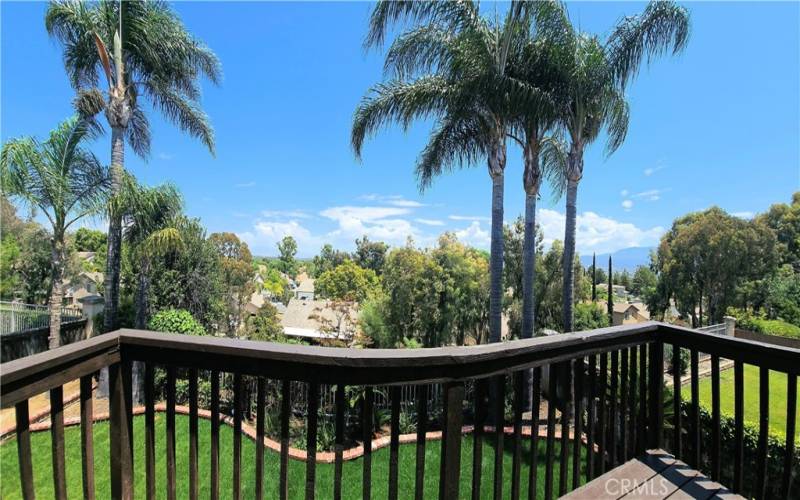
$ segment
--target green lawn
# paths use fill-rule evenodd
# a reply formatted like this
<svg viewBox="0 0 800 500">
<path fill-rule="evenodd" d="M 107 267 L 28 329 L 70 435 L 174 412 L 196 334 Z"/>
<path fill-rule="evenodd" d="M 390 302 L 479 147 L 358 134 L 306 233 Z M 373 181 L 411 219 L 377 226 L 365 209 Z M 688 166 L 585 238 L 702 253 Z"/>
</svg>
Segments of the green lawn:
<svg viewBox="0 0 800 500">
<path fill-rule="evenodd" d="M 37 432 L 32 435 L 35 487 L 38 498 L 53 498 L 50 432 Z M 7 500 L 21 498 L 20 493 L 16 443 L 13 439 L 0 446 L 0 474 L 2 478 L 0 496 Z M 70 498 L 82 496 L 80 436 L 79 426 L 65 429 L 67 474 L 67 484 Z M 108 423 L 98 423 L 94 425 L 95 465 L 97 498 L 109 498 L 108 435 Z M 178 498 L 188 498 L 188 417 L 177 415 L 176 420 Z M 220 433 L 220 481 L 222 498 L 231 498 L 232 458 L 232 428 L 223 424 Z M 399 491 L 401 498 L 414 498 L 415 444 L 400 446 Z M 199 444 L 200 498 L 209 498 L 210 440 L 210 423 L 202 418 L 199 423 L 200 435 Z M 374 498 L 386 498 L 387 492 L 389 449 L 385 448 L 373 452 L 372 491 Z M 144 493 L 144 417 L 134 417 L 136 498 L 142 498 Z M 254 493 L 254 465 L 255 443 L 244 436 L 242 451 L 242 498 L 252 498 Z M 426 448 L 426 498 L 435 498 L 438 494 L 439 458 L 440 442 L 429 442 Z M 157 476 L 157 495 L 165 498 L 165 415 L 159 412 L 156 416 Z M 362 463 L 360 459 L 344 463 L 343 498 L 361 498 Z M 272 499 L 277 495 L 279 463 L 279 454 L 267 450 L 265 454 L 265 496 Z M 465 436 L 462 445 L 462 467 L 461 498 L 469 498 L 472 469 L 472 437 Z M 305 462 L 290 460 L 289 476 L 290 498 L 304 498 Z M 317 498 L 332 498 L 333 465 L 317 464 Z M 494 451 L 488 439 L 484 447 L 482 497 L 491 498 Z M 505 495 L 509 496 L 511 469 L 511 441 L 506 439 L 504 465 Z M 538 478 L 539 497 L 543 495 L 545 441 L 540 439 Z M 529 463 L 525 460 L 523 464 L 522 492 L 527 492 Z M 557 441 L 554 480 L 557 489 L 558 477 L 558 445 Z M 526 440 L 524 458 L 530 449 Z"/>
<path fill-rule="evenodd" d="M 784 373 L 769 371 L 769 426 L 771 433 L 780 436 L 785 436 L 786 430 L 787 401 L 787 377 Z M 759 422 L 759 368 L 752 365 L 744 365 L 744 420 L 758 428 Z M 721 371 L 720 376 L 720 403 L 722 412 L 730 416 L 734 415 L 734 372 L 732 368 Z M 700 380 L 700 398 L 701 404 L 711 410 L 711 377 L 706 377 Z M 682 395 L 685 400 L 691 398 L 690 388 L 687 384 L 683 389 Z M 797 421 L 800 421 L 800 406 L 798 406 Z"/>
</svg>

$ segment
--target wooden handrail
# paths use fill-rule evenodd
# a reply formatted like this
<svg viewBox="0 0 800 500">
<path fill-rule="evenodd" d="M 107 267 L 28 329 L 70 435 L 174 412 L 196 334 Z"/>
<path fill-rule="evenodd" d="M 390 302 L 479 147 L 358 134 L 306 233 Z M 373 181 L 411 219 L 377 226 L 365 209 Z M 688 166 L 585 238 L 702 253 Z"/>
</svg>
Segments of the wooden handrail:
<svg viewBox="0 0 800 500">
<path fill-rule="evenodd" d="M 534 402 L 539 403 L 539 388 L 546 380 L 548 413 L 545 492 L 564 494 L 579 483 L 575 479 L 569 487 L 566 467 L 555 478 L 553 463 L 568 463 L 568 446 L 573 446 L 573 474 L 578 474 L 585 454 L 587 480 L 629 455 L 643 452 L 646 446 L 660 448 L 664 443 L 664 346 L 673 346 L 673 363 L 680 360 L 679 348 L 691 351 L 692 407 L 686 434 L 691 440 L 692 462 L 700 462 L 700 429 L 697 391 L 698 352 L 712 354 L 713 410 L 715 423 L 719 423 L 719 357 L 736 360 L 737 440 L 741 441 L 741 371 L 744 363 L 761 367 L 758 471 L 767 471 L 767 400 L 770 370 L 788 373 L 790 394 L 800 371 L 800 350 L 687 329 L 656 322 L 476 346 L 402 350 L 373 349 L 365 350 L 291 345 L 213 337 L 202 337 L 124 329 L 0 365 L 0 388 L 2 408 L 16 406 L 18 420 L 28 422 L 28 398 L 51 390 L 55 495 L 63 499 L 65 470 L 61 385 L 81 378 L 81 425 L 85 455 L 91 457 L 92 374 L 108 366 L 109 382 L 111 494 L 115 498 L 133 497 L 132 364 L 145 363 L 146 429 L 148 496 L 154 495 L 155 437 L 153 367 L 166 367 L 168 492 L 176 491 L 174 438 L 175 378 L 188 379 L 190 390 L 190 420 L 196 421 L 198 376 L 211 379 L 211 413 L 219 418 L 220 373 L 233 373 L 234 436 L 238 436 L 243 416 L 243 376 L 259 377 L 258 399 L 263 403 L 264 378 L 283 380 L 280 415 L 282 451 L 279 497 L 287 497 L 290 402 L 289 381 L 308 383 L 307 444 L 312 456 L 316 439 L 319 384 L 336 385 L 337 444 L 341 446 L 344 429 L 344 386 L 365 386 L 361 413 L 365 442 L 371 443 L 373 428 L 373 385 L 390 385 L 392 403 L 389 496 L 398 495 L 399 385 L 444 384 L 442 461 L 440 465 L 441 498 L 459 497 L 462 410 L 466 381 L 480 381 L 474 395 L 475 417 L 481 422 L 488 417 L 503 422 L 506 375 L 512 375 L 514 403 L 511 492 L 520 495 L 521 435 L 525 370 L 533 368 Z M 16 429 L 24 497 L 31 497 L 32 469 L 29 428 L 23 423 Z M 789 394 L 787 451 L 781 485 L 789 496 L 794 444 L 794 400 Z M 562 436 L 568 435 L 572 420 L 579 435 L 586 416 L 586 444 L 561 442 L 560 458 L 555 457 L 556 405 L 560 408 Z M 494 492 L 503 492 L 503 434 L 498 433 L 495 445 Z M 363 490 L 368 496 L 371 485 L 371 451 L 368 445 L 364 452 Z M 306 477 L 306 497 L 312 499 L 315 489 L 314 460 L 308 461 Z M 239 491 L 240 441 L 234 441 L 234 497 Z M 719 435 L 712 436 L 713 479 L 719 479 Z M 84 491 L 94 491 L 91 462 L 83 457 Z M 190 492 L 196 492 L 200 475 L 195 451 L 191 463 Z M 415 410 L 424 431 L 428 421 L 427 397 Z M 741 442 L 736 453 L 738 475 L 733 488 L 741 489 Z M 417 497 L 421 496 L 425 466 L 416 470 Z M 212 491 L 219 489 L 218 466 L 210 467 Z M 218 459 L 219 445 L 212 426 L 212 465 Z M 473 497 L 480 496 L 480 475 L 473 475 Z M 676 419 L 673 434 L 682 440 L 681 419 Z M 341 492 L 341 467 L 334 481 L 334 490 Z M 192 442 L 197 441 L 197 424 L 189 425 Z M 767 492 L 766 479 L 759 481 L 757 494 Z M 675 391 L 675 408 L 680 412 L 681 392 Z M 418 444 L 417 457 L 425 455 L 424 440 Z M 473 456 L 481 457 L 480 435 Z M 256 425 L 264 429 L 263 410 Z M 535 469 L 529 483 L 535 488 Z M 341 453 L 337 454 L 337 468 L 341 466 Z M 257 496 L 265 495 L 261 483 Z"/>
</svg>

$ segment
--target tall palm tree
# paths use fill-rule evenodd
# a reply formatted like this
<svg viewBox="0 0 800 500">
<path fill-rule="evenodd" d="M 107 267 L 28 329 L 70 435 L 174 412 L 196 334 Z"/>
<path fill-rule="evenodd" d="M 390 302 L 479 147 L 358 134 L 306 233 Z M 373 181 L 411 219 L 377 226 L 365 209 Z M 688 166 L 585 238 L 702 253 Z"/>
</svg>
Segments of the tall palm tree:
<svg viewBox="0 0 800 500">
<path fill-rule="evenodd" d="M 83 147 L 84 141 L 96 132 L 88 121 L 74 117 L 65 121 L 50 133 L 49 139 L 42 143 L 31 137 L 16 138 L 3 145 L 0 155 L 0 176 L 3 194 L 19 199 L 24 203 L 41 211 L 49 222 L 52 230 L 51 251 L 52 256 L 51 287 L 49 302 L 50 325 L 49 346 L 52 350 L 60 345 L 61 310 L 64 291 L 64 276 L 67 254 L 65 239 L 67 230 L 78 220 L 101 210 L 109 187 L 108 169 L 103 166 L 94 155 Z"/>
<path fill-rule="evenodd" d="M 72 85 L 78 92 L 76 107 L 84 116 L 93 116 L 103 110 L 111 130 L 111 173 L 113 195 L 119 195 L 123 182 L 125 141 L 139 157 L 145 158 L 149 155 L 150 141 L 149 121 L 142 106 L 142 97 L 147 97 L 153 106 L 182 130 L 202 141 L 214 153 L 214 134 L 208 118 L 199 106 L 200 91 L 198 81 L 204 75 L 216 85 L 221 77 L 220 63 L 212 51 L 188 33 L 178 17 L 165 2 L 136 0 L 117 1 L 107 0 L 91 3 L 74 0 L 57 0 L 50 3 L 44 20 L 48 33 L 63 45 L 65 67 Z M 107 264 L 105 279 L 105 307 L 104 327 L 107 332 L 117 326 L 122 228 L 122 213 L 110 212 L 109 217 Z M 99 89 L 101 69 L 107 81 L 106 93 Z"/>
<path fill-rule="evenodd" d="M 689 12 L 671 1 L 651 1 L 640 15 L 624 17 L 615 27 L 605 42 L 596 36 L 577 31 L 569 21 L 565 7 L 561 5 L 563 27 L 561 31 L 563 36 L 559 38 L 563 64 L 563 85 L 561 121 L 570 139 L 567 163 L 565 246 L 563 257 L 563 328 L 564 332 L 573 330 L 574 270 L 576 223 L 576 205 L 578 185 L 583 175 L 585 149 L 598 138 L 602 129 L 607 131 L 606 155 L 610 155 L 624 142 L 628 128 L 629 108 L 624 93 L 626 86 L 637 73 L 644 60 L 648 61 L 670 50 L 674 54 L 681 52 L 688 42 L 690 27 Z"/>
<path fill-rule="evenodd" d="M 512 108 L 521 100 L 539 97 L 537 92 L 522 85 L 507 75 L 507 63 L 521 10 L 519 2 L 513 3 L 504 23 L 492 23 L 481 17 L 477 2 L 404 2 L 380 1 L 371 14 L 367 46 L 382 44 L 391 25 L 407 21 L 415 26 L 395 39 L 386 55 L 385 70 L 391 79 L 372 88 L 356 109 L 351 138 L 356 157 L 360 158 L 364 141 L 381 127 L 397 121 L 406 129 L 416 119 L 435 118 L 436 124 L 416 166 L 420 189 L 426 189 L 435 177 L 456 167 L 469 166 L 486 157 L 492 185 L 492 217 L 490 267 L 490 309 L 489 320 L 490 342 L 500 341 L 502 297 L 504 168 L 506 164 L 506 135 Z"/>
</svg>

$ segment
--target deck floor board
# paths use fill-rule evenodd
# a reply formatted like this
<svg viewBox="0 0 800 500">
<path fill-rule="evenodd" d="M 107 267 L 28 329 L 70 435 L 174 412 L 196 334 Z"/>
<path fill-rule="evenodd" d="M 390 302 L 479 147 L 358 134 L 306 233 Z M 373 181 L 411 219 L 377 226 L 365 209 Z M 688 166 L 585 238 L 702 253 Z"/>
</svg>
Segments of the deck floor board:
<svg viewBox="0 0 800 500">
<path fill-rule="evenodd" d="M 649 450 L 644 455 L 631 460 L 615 468 L 563 497 L 570 500 L 595 499 L 620 500 L 635 500 L 639 499 L 654 500 L 676 500 L 743 499 L 720 484 L 705 476 L 663 450 Z"/>
</svg>

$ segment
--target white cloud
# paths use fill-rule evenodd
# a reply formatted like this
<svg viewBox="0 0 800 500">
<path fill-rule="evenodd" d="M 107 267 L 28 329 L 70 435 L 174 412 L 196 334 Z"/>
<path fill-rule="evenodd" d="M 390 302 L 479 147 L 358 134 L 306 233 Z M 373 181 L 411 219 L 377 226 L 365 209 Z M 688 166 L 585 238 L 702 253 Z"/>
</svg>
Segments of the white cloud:
<svg viewBox="0 0 800 500">
<path fill-rule="evenodd" d="M 377 202 L 393 206 L 409 208 L 418 208 L 426 205 L 417 201 L 407 199 L 401 195 L 383 195 L 372 193 L 359 196 L 358 200 Z"/>
<path fill-rule="evenodd" d="M 338 237 L 351 239 L 365 235 L 375 239 L 397 244 L 404 243 L 408 236 L 415 237 L 420 233 L 409 221 L 398 217 L 410 213 L 411 209 L 400 207 L 361 206 L 340 206 L 338 207 L 331 207 L 320 212 L 321 216 L 334 221 L 338 224 L 338 228 L 328 234 L 332 237 Z"/>
<path fill-rule="evenodd" d="M 234 185 L 237 188 L 248 188 L 253 187 L 256 185 L 255 181 L 250 181 L 248 182 L 238 183 Z"/>
<path fill-rule="evenodd" d="M 666 167 L 662 165 L 658 165 L 654 167 L 649 167 L 644 170 L 643 172 L 645 176 L 650 176 L 654 174 L 656 172 L 665 168 Z"/>
<path fill-rule="evenodd" d="M 443 221 L 437 219 L 433 219 L 417 218 L 418 219 L 414 219 L 414 221 L 420 224 L 426 225 L 429 226 L 442 226 L 446 223 Z"/>
<path fill-rule="evenodd" d="M 242 239 L 257 252 L 269 255 L 277 253 L 276 244 L 287 236 L 292 236 L 297 242 L 301 256 L 308 255 L 320 247 L 322 243 L 320 239 L 312 234 L 310 230 L 305 227 L 297 220 L 283 221 L 274 221 L 260 220 L 255 222 L 252 230 L 237 234 Z"/>
<path fill-rule="evenodd" d="M 174 157 L 174 155 L 169 153 L 163 152 L 159 152 L 157 156 L 158 159 L 166 161 L 172 160 Z"/>
<path fill-rule="evenodd" d="M 581 253 L 608 253 L 631 247 L 646 247 L 656 245 L 664 232 L 664 228 L 657 226 L 647 229 L 640 228 L 632 224 L 601 216 L 593 212 L 585 212 L 577 216 L 576 226 L 576 248 Z M 565 215 L 557 211 L 548 209 L 540 209 L 536 220 L 542 228 L 545 244 L 549 246 L 555 240 L 564 240 Z"/>
<path fill-rule="evenodd" d="M 313 217 L 306 212 L 302 210 L 265 210 L 261 212 L 261 216 L 268 218 L 300 218 L 305 219 Z"/>
<path fill-rule="evenodd" d="M 454 232 L 457 238 L 464 243 L 477 247 L 486 248 L 490 245 L 490 236 L 489 232 L 482 229 L 480 222 L 474 221 L 466 228 L 461 230 L 457 230 Z"/>
<path fill-rule="evenodd" d="M 754 217 L 754 213 L 751 211 L 742 211 L 740 212 L 734 212 L 730 215 L 741 218 L 746 219 L 751 219 Z"/>
<path fill-rule="evenodd" d="M 657 201 L 661 198 L 662 194 L 669 191 L 669 189 L 651 189 L 636 193 L 631 195 L 631 198 L 642 199 L 649 201 Z"/>
<path fill-rule="evenodd" d="M 475 221 L 479 222 L 483 221 L 486 222 L 492 220 L 488 217 L 482 216 L 469 216 L 455 215 L 451 215 L 447 217 L 451 220 L 460 221 Z"/>
<path fill-rule="evenodd" d="M 632 200 L 626 199 L 628 200 L 624 200 L 621 205 L 625 211 L 630 211 L 633 207 L 634 204 Z"/>
<path fill-rule="evenodd" d="M 630 192 L 626 189 L 624 189 L 620 192 L 620 196 L 625 197 L 627 197 L 629 193 Z"/>
</svg>

